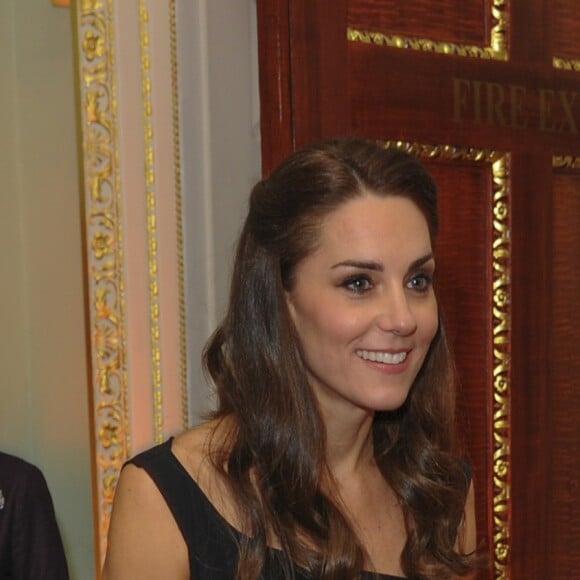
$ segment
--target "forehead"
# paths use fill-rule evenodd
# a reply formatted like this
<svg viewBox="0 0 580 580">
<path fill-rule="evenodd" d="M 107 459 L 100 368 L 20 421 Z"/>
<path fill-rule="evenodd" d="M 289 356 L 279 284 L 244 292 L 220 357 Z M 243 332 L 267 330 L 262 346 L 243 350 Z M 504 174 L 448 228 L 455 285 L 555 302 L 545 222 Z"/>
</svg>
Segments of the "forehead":
<svg viewBox="0 0 580 580">
<path fill-rule="evenodd" d="M 431 249 L 431 243 L 428 225 L 424 216 L 415 203 L 407 198 L 399 196 L 380 197 L 366 192 L 361 196 L 350 200 L 328 214 L 321 223 L 318 250 L 335 248 L 342 249 L 346 248 L 376 250 L 391 246 L 400 251 L 422 251 Z"/>
</svg>

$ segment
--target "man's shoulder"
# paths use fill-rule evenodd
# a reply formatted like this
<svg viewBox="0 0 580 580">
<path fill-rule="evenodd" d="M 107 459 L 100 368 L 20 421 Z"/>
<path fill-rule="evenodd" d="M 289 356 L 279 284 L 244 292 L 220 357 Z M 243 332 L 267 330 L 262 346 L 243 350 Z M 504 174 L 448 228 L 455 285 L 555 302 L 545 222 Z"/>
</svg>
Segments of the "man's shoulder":
<svg viewBox="0 0 580 580">
<path fill-rule="evenodd" d="M 0 452 L 0 487 L 5 489 L 16 485 L 20 488 L 25 487 L 31 487 L 36 488 L 40 487 L 44 488 L 46 485 L 45 479 L 40 469 L 31 463 L 23 459 L 7 453 Z"/>
</svg>

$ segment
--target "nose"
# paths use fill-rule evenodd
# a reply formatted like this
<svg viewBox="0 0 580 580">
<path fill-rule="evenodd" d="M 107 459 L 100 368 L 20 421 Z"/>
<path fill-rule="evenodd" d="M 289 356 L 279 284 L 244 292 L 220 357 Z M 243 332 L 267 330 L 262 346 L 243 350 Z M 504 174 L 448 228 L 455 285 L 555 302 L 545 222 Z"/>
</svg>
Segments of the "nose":
<svg viewBox="0 0 580 580">
<path fill-rule="evenodd" d="M 417 329 L 417 320 L 414 312 L 409 302 L 409 298 L 403 289 L 399 289 L 388 292 L 382 299 L 376 321 L 378 329 L 384 332 L 389 332 L 403 336 L 408 336 L 413 334 Z"/>
</svg>

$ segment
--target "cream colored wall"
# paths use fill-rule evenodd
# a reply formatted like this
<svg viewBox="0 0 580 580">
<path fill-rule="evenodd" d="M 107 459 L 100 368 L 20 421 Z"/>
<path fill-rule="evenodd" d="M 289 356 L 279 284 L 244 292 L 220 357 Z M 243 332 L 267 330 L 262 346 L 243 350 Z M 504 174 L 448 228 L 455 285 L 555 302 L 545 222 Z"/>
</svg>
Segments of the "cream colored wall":
<svg viewBox="0 0 580 580">
<path fill-rule="evenodd" d="M 191 422 L 196 422 L 209 405 L 205 380 L 200 366 L 200 356 L 205 341 L 226 310 L 234 246 L 246 213 L 250 190 L 261 175 L 256 6 L 255 0 L 178 0 L 178 22 L 181 124 L 184 213 L 187 339 L 189 356 L 188 367 L 189 403 Z"/>
<path fill-rule="evenodd" d="M 0 196 L 0 361 L 1 380 L 0 419 L 0 448 L 33 462 L 43 470 L 52 494 L 73 580 L 87 580 L 94 577 L 87 384 L 81 233 L 75 125 L 74 76 L 70 11 L 52 6 L 50 0 L 1 0 L 0 6 L 0 174 L 2 181 Z"/>
</svg>

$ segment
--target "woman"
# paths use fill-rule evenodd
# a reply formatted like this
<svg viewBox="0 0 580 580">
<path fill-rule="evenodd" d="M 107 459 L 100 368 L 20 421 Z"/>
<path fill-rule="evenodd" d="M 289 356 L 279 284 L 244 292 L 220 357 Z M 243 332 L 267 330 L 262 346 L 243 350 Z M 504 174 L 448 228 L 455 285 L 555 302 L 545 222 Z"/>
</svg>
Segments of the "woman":
<svg viewBox="0 0 580 580">
<path fill-rule="evenodd" d="M 329 140 L 294 153 L 252 190 L 248 215 L 238 244 L 228 313 L 206 346 L 204 363 L 217 389 L 219 406 L 208 421 L 133 459 L 122 471 L 113 509 L 103 580 L 161 578 L 315 578 L 351 580 L 355 578 L 449 578 L 470 572 L 475 544 L 473 490 L 468 469 L 458 456 L 454 439 L 454 371 L 432 284 L 435 266 L 432 243 L 437 231 L 436 192 L 433 181 L 421 164 L 404 152 L 357 139 Z"/>
</svg>

